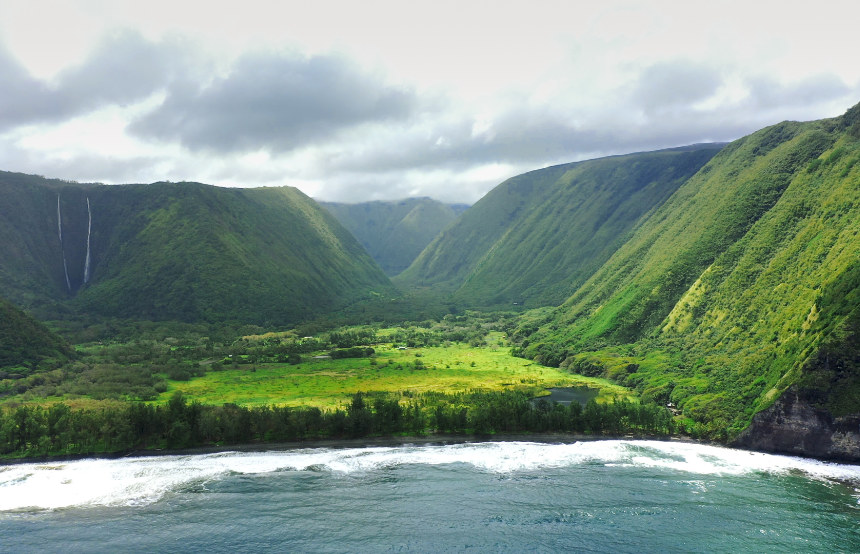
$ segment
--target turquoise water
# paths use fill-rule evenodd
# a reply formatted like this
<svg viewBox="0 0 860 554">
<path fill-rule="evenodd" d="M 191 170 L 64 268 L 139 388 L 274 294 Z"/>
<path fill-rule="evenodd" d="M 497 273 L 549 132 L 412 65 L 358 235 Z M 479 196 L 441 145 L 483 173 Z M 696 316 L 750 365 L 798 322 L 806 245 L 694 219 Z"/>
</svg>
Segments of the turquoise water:
<svg viewBox="0 0 860 554">
<path fill-rule="evenodd" d="M 213 552 L 260 551 L 344 552 L 414 551 L 745 552 L 860 552 L 860 467 L 683 443 L 650 441 L 598 441 L 567 444 L 509 442 L 193 455 L 0 466 L 0 552 L 106 552 L 129 551 Z"/>
</svg>

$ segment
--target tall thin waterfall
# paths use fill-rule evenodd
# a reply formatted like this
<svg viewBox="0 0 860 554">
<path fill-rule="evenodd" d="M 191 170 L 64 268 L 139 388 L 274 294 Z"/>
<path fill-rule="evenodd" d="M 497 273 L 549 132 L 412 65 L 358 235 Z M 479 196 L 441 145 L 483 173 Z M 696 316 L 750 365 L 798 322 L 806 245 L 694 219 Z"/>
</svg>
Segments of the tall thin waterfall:
<svg viewBox="0 0 860 554">
<path fill-rule="evenodd" d="M 57 203 L 58 225 L 58 232 L 61 248 L 65 278 L 68 290 L 71 291 L 71 286 L 68 272 L 66 259 L 64 249 L 63 239 L 62 232 L 62 224 L 60 202 L 60 196 L 58 193 Z"/>
<path fill-rule="evenodd" d="M 58 227 L 58 233 L 60 242 L 62 245 L 62 222 L 61 217 L 60 200 L 60 196 L 58 193 L 57 204 Z"/>
<path fill-rule="evenodd" d="M 91 209 L 89 198 L 87 196 L 88 222 L 88 230 L 86 248 L 86 252 L 84 272 L 83 281 L 85 284 L 89 281 L 90 275 L 90 262 L 91 258 L 90 253 L 90 247 L 91 225 L 92 222 Z"/>
</svg>

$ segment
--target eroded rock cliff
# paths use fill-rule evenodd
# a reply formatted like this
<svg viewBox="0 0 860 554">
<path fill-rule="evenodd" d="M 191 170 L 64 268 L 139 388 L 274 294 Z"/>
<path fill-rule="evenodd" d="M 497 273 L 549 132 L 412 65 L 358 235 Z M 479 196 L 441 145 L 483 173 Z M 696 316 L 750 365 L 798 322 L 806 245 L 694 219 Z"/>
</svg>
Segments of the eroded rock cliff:
<svg viewBox="0 0 860 554">
<path fill-rule="evenodd" d="M 755 450 L 816 457 L 856 463 L 860 462 L 860 414 L 854 414 L 841 417 L 833 417 L 828 411 L 815 407 L 796 390 L 790 389 L 771 407 L 757 414 L 750 425 L 734 442 L 734 446 Z"/>
</svg>

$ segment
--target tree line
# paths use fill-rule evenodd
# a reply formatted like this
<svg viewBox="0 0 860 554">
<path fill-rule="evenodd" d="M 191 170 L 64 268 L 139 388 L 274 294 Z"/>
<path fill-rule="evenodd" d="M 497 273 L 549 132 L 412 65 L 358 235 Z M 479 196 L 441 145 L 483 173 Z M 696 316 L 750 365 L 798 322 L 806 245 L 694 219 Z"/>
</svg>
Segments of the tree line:
<svg viewBox="0 0 860 554">
<path fill-rule="evenodd" d="M 272 406 L 246 407 L 230 404 L 218 406 L 190 402 L 178 391 L 166 404 L 158 405 L 137 402 L 96 409 L 73 409 L 63 403 L 47 406 L 24 406 L 0 411 L 0 456 L 8 458 L 90 454 L 128 451 L 140 449 L 181 448 L 215 445 L 297 441 L 328 438 L 352 438 L 399 435 L 422 435 L 427 433 L 478 434 L 541 432 L 558 432 L 594 435 L 622 435 L 626 434 L 667 435 L 675 431 L 671 412 L 655 404 L 637 404 L 625 400 L 599 404 L 593 400 L 583 407 L 576 403 L 565 405 L 532 399 L 527 393 L 519 391 L 472 391 L 459 394 L 426 393 L 407 396 L 356 393 L 344 410 L 324 411 L 317 408 Z"/>
</svg>

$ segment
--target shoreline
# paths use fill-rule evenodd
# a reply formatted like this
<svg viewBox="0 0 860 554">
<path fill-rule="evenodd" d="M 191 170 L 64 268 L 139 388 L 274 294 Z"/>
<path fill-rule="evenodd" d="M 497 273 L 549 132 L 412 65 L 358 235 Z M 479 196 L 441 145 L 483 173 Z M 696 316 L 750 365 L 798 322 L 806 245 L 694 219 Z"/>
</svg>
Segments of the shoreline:
<svg viewBox="0 0 860 554">
<path fill-rule="evenodd" d="M 552 444 L 567 444 L 611 440 L 651 440 L 669 442 L 715 445 L 730 448 L 722 444 L 676 435 L 671 436 L 633 435 L 603 436 L 557 433 L 537 434 L 531 433 L 517 434 L 507 433 L 495 435 L 471 435 L 433 434 L 421 436 L 399 436 L 323 439 L 312 439 L 305 441 L 275 442 L 269 443 L 246 443 L 231 445 L 214 445 L 177 449 L 144 449 L 107 453 L 73 454 L 56 456 L 0 459 L 0 467 L 16 465 L 103 459 L 141 458 L 165 456 L 187 456 L 213 454 L 232 452 L 254 452 L 285 451 L 309 449 L 340 449 L 382 447 L 395 447 L 408 445 L 425 446 L 496 442 L 530 442 Z"/>
<path fill-rule="evenodd" d="M 277 452 L 310 449 L 341 449 L 383 447 L 395 447 L 409 445 L 424 446 L 495 442 L 529 442 L 551 444 L 570 444 L 578 442 L 589 442 L 619 440 L 655 441 L 707 445 L 749 452 L 802 458 L 829 463 L 860 466 L 856 460 L 820 457 L 789 452 L 757 450 L 680 435 L 592 435 L 561 433 L 505 433 L 492 435 L 473 435 L 435 434 L 407 436 L 390 436 L 350 438 L 312 439 L 300 441 L 254 443 L 244 443 L 229 445 L 211 445 L 186 448 L 140 449 L 106 453 L 74 454 L 53 456 L 0 459 L 0 468 L 6 466 L 87 460 L 107 460 L 127 458 L 141 458 L 165 456 L 189 456 L 236 452 Z"/>
</svg>

